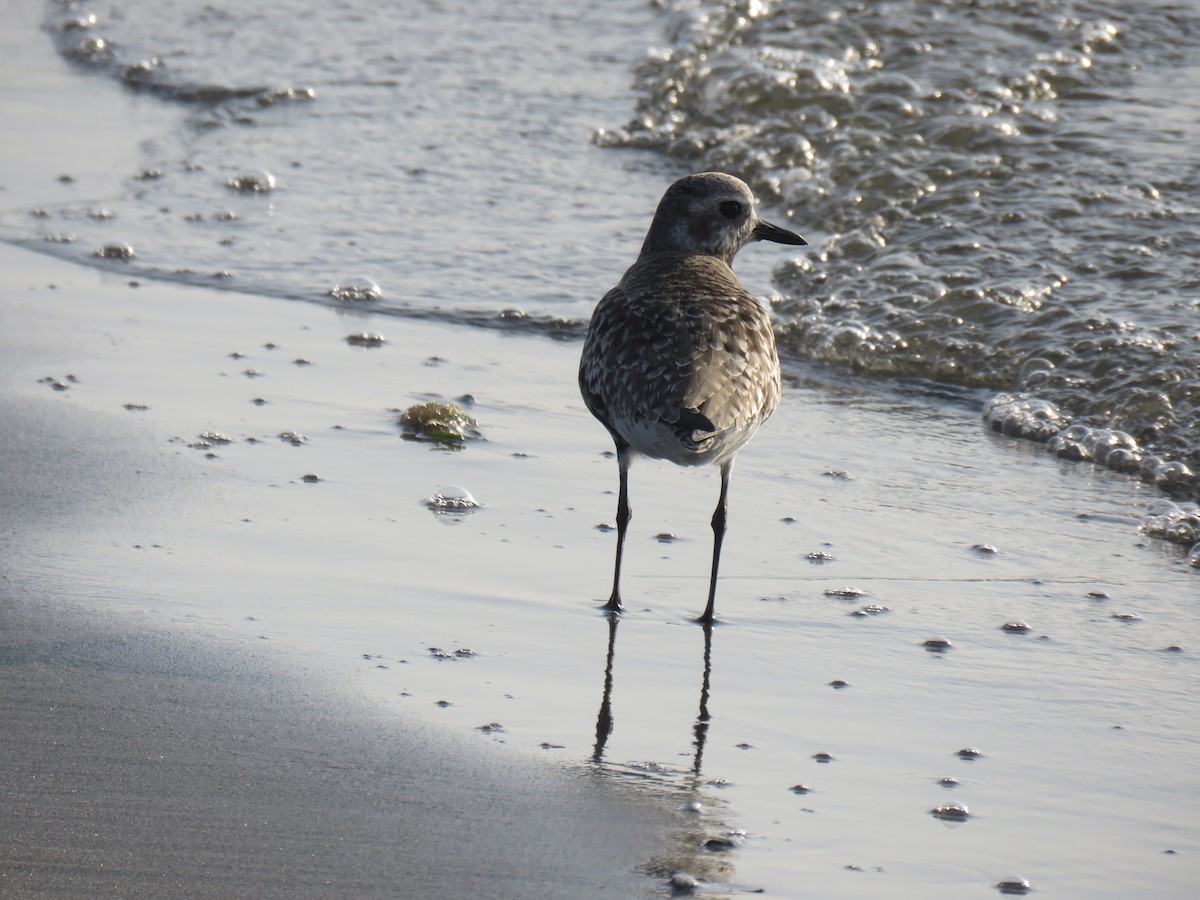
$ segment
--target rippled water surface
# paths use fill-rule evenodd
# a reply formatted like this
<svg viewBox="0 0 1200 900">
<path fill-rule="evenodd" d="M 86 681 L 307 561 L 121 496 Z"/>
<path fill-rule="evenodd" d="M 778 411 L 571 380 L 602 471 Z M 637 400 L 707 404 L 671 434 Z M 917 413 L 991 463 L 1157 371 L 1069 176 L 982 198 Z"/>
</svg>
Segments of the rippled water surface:
<svg viewBox="0 0 1200 900">
<path fill-rule="evenodd" d="M 589 142 L 593 130 L 632 107 L 631 71 L 656 27 L 654 10 L 635 0 L 565 12 L 548 2 L 322 3 L 300 0 L 215 4 L 135 0 L 116 4 L 50 3 L 49 26 L 62 52 L 85 69 L 177 105 L 187 114 L 179 133 L 164 135 L 130 163 L 122 195 L 98 199 L 79 183 L 80 204 L 42 210 L 23 230 L 71 241 L 54 246 L 84 259 L 114 241 L 136 251 L 129 268 L 212 285 L 300 298 L 324 299 L 339 286 L 375 284 L 374 308 L 491 323 L 507 309 L 509 324 L 527 311 L 529 327 L 572 328 L 554 320 L 567 315 L 577 326 L 629 254 L 675 164 L 648 154 L 619 161 Z"/>
<path fill-rule="evenodd" d="M 783 345 L 791 352 L 880 376 L 909 376 L 1020 393 L 1000 401 L 1048 400 L 1060 430 L 1071 422 L 1129 433 L 1142 449 L 1128 469 L 1161 451 L 1179 463 L 1163 472 L 1153 457 L 1146 476 L 1170 488 L 1193 493 L 1200 454 L 1200 157 L 1193 152 L 1200 134 L 1200 11 L 1193 3 L 941 2 L 934 0 L 845 5 L 795 1 L 678 10 L 670 44 L 641 67 L 643 97 L 635 120 L 601 137 L 607 145 L 655 148 L 699 167 L 746 173 L 762 196 L 785 207 L 793 220 L 824 234 L 819 254 L 782 264 L 776 271 Z M 1017 415 L 994 427 L 1045 440 L 1043 417 Z M 1088 459 L 1087 443 L 1074 440 L 1062 453 Z"/>
</svg>

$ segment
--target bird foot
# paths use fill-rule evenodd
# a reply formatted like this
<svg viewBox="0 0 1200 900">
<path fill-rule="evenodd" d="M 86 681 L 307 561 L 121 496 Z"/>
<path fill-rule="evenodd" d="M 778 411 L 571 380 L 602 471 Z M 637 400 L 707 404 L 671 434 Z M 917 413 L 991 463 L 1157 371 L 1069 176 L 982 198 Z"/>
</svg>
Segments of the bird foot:
<svg viewBox="0 0 1200 900">
<path fill-rule="evenodd" d="M 602 611 L 615 615 L 619 615 L 625 610 L 619 597 L 613 596 L 601 606 Z"/>
</svg>

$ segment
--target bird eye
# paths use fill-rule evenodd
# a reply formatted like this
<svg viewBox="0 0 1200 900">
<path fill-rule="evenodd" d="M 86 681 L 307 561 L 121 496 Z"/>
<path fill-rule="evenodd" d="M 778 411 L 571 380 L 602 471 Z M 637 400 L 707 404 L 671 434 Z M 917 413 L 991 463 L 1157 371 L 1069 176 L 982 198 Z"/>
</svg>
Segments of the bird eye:
<svg viewBox="0 0 1200 900">
<path fill-rule="evenodd" d="M 742 209 L 742 204 L 736 201 L 724 201 L 719 204 L 719 210 L 721 215 L 729 219 L 734 219 L 740 216 Z"/>
</svg>

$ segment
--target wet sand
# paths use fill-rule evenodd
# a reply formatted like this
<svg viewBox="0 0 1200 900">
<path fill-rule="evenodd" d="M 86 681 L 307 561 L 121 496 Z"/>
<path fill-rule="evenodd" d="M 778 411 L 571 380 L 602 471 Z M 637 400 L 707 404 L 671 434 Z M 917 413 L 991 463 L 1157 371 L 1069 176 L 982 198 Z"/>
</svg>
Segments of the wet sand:
<svg viewBox="0 0 1200 900">
<path fill-rule="evenodd" d="M 53 315 L 21 316 L 9 281 L 2 299 L 0 429 L 0 531 L 4 560 L 0 596 L 0 804 L 0 895 L 7 897 L 361 896 L 516 897 L 640 896 L 647 881 L 635 873 L 654 841 L 652 805 L 577 771 L 560 770 L 471 742 L 441 727 L 372 707 L 304 656 L 246 641 L 237 646 L 154 614 L 114 614 L 113 605 L 169 603 L 171 591 L 145 582 L 125 560 L 112 558 L 103 546 L 122 528 L 195 511 L 203 479 L 143 429 L 91 409 L 13 371 L 79 363 L 80 344 L 64 336 Z M 61 274 L 59 264 L 4 247 L 5 271 L 12 278 Z M 106 574 L 107 565 L 126 570 L 118 588 Z"/>
<path fill-rule="evenodd" d="M 613 849 L 589 831 L 572 859 L 603 859 L 613 877 L 650 873 L 658 884 L 675 869 L 712 881 L 714 892 L 765 888 L 786 894 L 798 877 L 822 886 L 823 896 L 860 896 L 856 878 L 887 879 L 900 895 L 963 896 L 1009 876 L 1113 897 L 1137 882 L 1183 897 L 1197 854 L 1194 805 L 1195 578 L 1177 549 L 1136 535 L 1136 499 L 1147 489 L 1047 458 L 1038 447 L 985 434 L 968 403 L 865 393 L 851 382 L 813 379 L 792 384 L 783 407 L 739 460 L 718 612 L 726 624 L 705 632 L 689 622 L 703 603 L 713 476 L 642 463 L 632 478 L 635 517 L 627 553 L 627 613 L 618 628 L 596 613 L 605 596 L 613 534 L 596 526 L 611 520 L 615 465 L 571 378 L 578 347 L 415 321 L 380 321 L 308 305 L 145 282 L 0 247 L 9 282 L 3 291 L 4 398 L 29 426 L 7 430 L 6 590 L 23 602 L 6 614 L 24 634 L 47 634 L 5 669 L 20 690 L 4 695 L 30 723 L 6 732 L 10 773 L 28 770 L 30 739 L 61 725 L 38 710 L 60 702 L 58 683 L 95 698 L 67 730 L 101 742 L 65 759 L 58 776 L 77 786 L 99 759 L 124 759 L 108 796 L 145 804 L 126 788 L 144 780 L 145 759 L 167 756 L 139 731 L 159 719 L 141 707 L 183 713 L 166 718 L 194 760 L 182 765 L 221 805 L 225 785 L 278 778 L 276 821 L 307 827 L 312 809 L 299 786 L 317 777 L 306 764 L 343 747 L 334 765 L 372 794 L 426 789 L 448 835 L 473 820 L 479 780 L 456 767 L 514 767 L 522 784 L 572 784 L 569 772 L 588 771 L 643 804 L 641 816 L 586 810 L 604 797 L 526 805 L 523 785 L 508 798 L 543 822 L 579 811 L 619 845 Z M 394 409 L 433 395 L 475 396 L 471 409 L 487 438 L 455 453 L 402 438 Z M 346 851 L 344 877 L 435 871 L 458 855 L 442 840 L 360 875 L 358 850 Z M 485 505 L 466 517 L 435 515 L 423 503 L 443 485 L 462 485 Z M 548 890 L 572 890 L 557 867 L 565 852 L 537 836 L 512 848 L 535 871 L 546 847 Z M 247 718 L 222 718 L 231 707 L 261 712 L 263 750 L 234 755 Z M 185 822 L 174 846 L 209 853 L 214 828 Z M 58 793 L 18 792 L 17 811 L 39 820 Z M 387 342 L 374 350 L 351 345 L 346 336 L 378 327 Z M 509 811 L 479 821 L 506 822 L 505 834 L 537 834 Z M 528 889 L 501 865 L 488 867 L 514 897 Z M 930 811 L 963 803 L 968 819 L 940 821 Z M 209 782 L 197 756 L 234 766 Z M 89 647 L 76 664 L 46 647 Z M 146 647 L 98 634 L 146 635 Z M 647 829 L 629 858 L 623 837 Z M 736 850 L 709 843 L 733 834 Z"/>
<path fill-rule="evenodd" d="M 512 897 L 643 896 L 648 882 L 633 871 L 652 839 L 645 810 L 602 787 L 495 751 L 468 747 L 441 729 L 373 714 L 304 671 L 261 653 L 224 651 L 159 627 L 66 609 L 38 583 L 5 585 L 0 593 L 0 802 L 5 824 L 0 855 L 0 895 L 7 897 Z"/>
<path fill-rule="evenodd" d="M 659 838 L 662 805 L 594 773 L 521 757 L 470 735 L 374 704 L 323 660 L 237 629 L 196 627 L 209 591 L 247 585 L 221 564 L 228 547 L 187 547 L 185 568 L 163 576 L 142 553 L 177 553 L 139 535 L 205 529 L 237 479 L 214 492 L 202 455 L 184 450 L 156 411 L 124 408 L 168 373 L 195 376 L 175 355 L 225 342 L 221 332 L 191 343 L 212 321 L 197 292 L 143 291 L 121 279 L 2 245 L 4 282 L 0 290 L 0 744 L 0 897 L 343 897 L 348 896 L 517 897 L 641 896 L 650 882 L 639 870 Z M 32 4 L 8 11 L 0 104 L 14 128 L 5 142 L 0 204 L 13 211 L 85 192 L 100 204 L 124 177 L 132 148 L 169 130 L 182 110 L 75 77 L 38 30 L 40 10 Z M 208 387 L 169 400 L 192 442 Z M 286 567 L 262 558 L 249 589 L 286 596 Z M 105 357 L 118 366 L 89 387 L 131 395 L 115 405 L 76 394 Z M 190 323 L 172 319 L 175 300 L 191 307 Z M 129 339 L 152 355 L 123 356 Z M 132 319 L 149 315 L 153 328 L 144 333 Z M 91 95 L 64 103 L 87 84 Z"/>
</svg>

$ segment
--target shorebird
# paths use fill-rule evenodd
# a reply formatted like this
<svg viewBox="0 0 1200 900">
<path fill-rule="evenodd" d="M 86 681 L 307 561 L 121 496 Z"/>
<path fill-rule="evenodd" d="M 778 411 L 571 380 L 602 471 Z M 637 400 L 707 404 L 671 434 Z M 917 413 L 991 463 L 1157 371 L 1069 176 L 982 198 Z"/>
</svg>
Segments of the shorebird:
<svg viewBox="0 0 1200 900">
<path fill-rule="evenodd" d="M 749 242 L 764 240 L 795 245 L 807 243 L 799 235 L 758 218 L 749 186 L 733 176 L 711 172 L 688 176 L 672 184 L 661 199 L 636 262 L 595 307 L 582 353 L 579 381 L 585 405 L 609 432 L 615 444 L 619 473 L 616 550 L 612 593 L 603 608 L 615 614 L 622 610 L 619 586 L 624 541 L 631 516 L 627 476 L 634 455 L 663 459 L 685 466 L 716 464 L 721 472 L 720 495 L 712 520 L 714 543 L 707 605 L 697 622 L 712 623 L 721 547 L 726 528 L 727 492 L 735 455 L 778 406 L 782 380 L 773 332 L 765 309 L 741 284 L 730 267 L 735 254 Z"/>
</svg>

